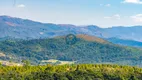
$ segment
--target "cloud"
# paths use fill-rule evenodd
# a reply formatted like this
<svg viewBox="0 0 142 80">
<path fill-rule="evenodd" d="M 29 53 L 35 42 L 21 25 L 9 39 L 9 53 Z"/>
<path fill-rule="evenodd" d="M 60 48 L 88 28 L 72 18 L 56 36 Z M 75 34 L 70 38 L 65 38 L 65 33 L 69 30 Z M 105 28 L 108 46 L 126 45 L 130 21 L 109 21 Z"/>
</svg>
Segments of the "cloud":
<svg viewBox="0 0 142 80">
<path fill-rule="evenodd" d="M 107 16 L 103 18 L 107 19 L 120 19 L 122 17 L 118 14 L 116 14 L 112 16 Z"/>
<path fill-rule="evenodd" d="M 142 14 L 138 14 L 130 17 L 132 18 L 135 22 L 142 22 Z"/>
<path fill-rule="evenodd" d="M 120 15 L 119 14 L 115 14 L 113 17 L 117 19 L 120 19 Z"/>
<path fill-rule="evenodd" d="M 26 7 L 24 4 L 20 4 L 16 6 L 19 8 L 23 8 Z"/>
<path fill-rule="evenodd" d="M 109 7 L 111 6 L 111 4 L 107 4 L 104 6 Z"/>
<path fill-rule="evenodd" d="M 112 5 L 110 4 L 100 4 L 100 6 L 110 7 Z"/>
<path fill-rule="evenodd" d="M 142 4 L 142 1 L 140 0 L 124 0 L 123 3 L 131 3 L 138 4 Z"/>
</svg>

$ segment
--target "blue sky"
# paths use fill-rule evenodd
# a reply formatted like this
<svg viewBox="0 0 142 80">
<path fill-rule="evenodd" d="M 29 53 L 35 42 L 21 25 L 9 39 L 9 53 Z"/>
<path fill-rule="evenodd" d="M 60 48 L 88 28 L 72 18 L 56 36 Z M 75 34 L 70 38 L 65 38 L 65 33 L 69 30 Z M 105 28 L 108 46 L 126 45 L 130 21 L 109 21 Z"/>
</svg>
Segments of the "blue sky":
<svg viewBox="0 0 142 80">
<path fill-rule="evenodd" d="M 46 23 L 66 24 L 85 25 L 97 25 L 101 27 L 106 27 L 119 26 L 125 26 L 142 25 L 142 1 L 140 0 L 16 0 L 15 4 L 14 1 L 15 0 L 0 0 L 0 15 L 6 15 L 14 17 L 18 17 L 26 19 L 30 19 L 36 21 L 38 21 Z"/>
</svg>

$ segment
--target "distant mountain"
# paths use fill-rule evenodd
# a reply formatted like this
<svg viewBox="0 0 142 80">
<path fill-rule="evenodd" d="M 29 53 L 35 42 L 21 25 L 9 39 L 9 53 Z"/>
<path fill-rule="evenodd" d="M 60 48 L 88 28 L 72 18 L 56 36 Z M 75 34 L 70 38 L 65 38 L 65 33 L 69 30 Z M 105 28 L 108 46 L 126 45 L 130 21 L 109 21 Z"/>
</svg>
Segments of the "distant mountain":
<svg viewBox="0 0 142 80">
<path fill-rule="evenodd" d="M 122 27 L 118 27 L 106 28 L 104 30 L 106 34 L 107 32 L 107 37 L 111 38 L 112 37 L 116 37 L 121 39 L 125 39 L 128 40 L 126 39 L 130 40 L 134 40 L 142 42 L 142 35 L 141 37 L 142 31 L 142 26 L 133 26 L 129 27 L 121 26 Z"/>
<path fill-rule="evenodd" d="M 8 40 L 0 41 L 0 50 L 3 55 L 6 55 L 1 57 L 0 58 L 0 59 L 5 60 L 11 60 L 16 62 L 20 62 L 22 60 L 28 59 L 33 64 L 40 64 L 41 61 L 50 60 L 52 59 L 64 61 L 74 61 L 77 63 L 109 63 L 114 64 L 131 65 L 135 65 L 142 66 L 141 64 L 142 56 L 142 50 L 136 48 L 128 47 L 121 46 L 110 43 L 100 38 L 95 37 L 86 35 L 78 35 L 75 37 L 71 36 L 62 36 L 53 38 L 45 39 L 24 40 Z M 72 43 L 73 41 L 73 44 L 69 44 Z"/>
<path fill-rule="evenodd" d="M 47 38 L 61 35 L 65 35 L 70 33 L 77 34 L 82 33 L 84 34 L 97 35 L 99 36 L 100 35 L 99 30 L 100 32 L 100 28 L 96 26 L 92 25 L 93 26 L 86 26 L 82 27 L 73 25 L 61 24 L 57 25 L 57 24 L 46 23 L 42 23 L 29 20 L 17 18 L 6 16 L 0 16 L 0 38 L 3 38 L 7 37 L 12 38 L 29 39 L 30 39 Z"/>
<path fill-rule="evenodd" d="M 122 27 L 123 26 L 121 26 L 109 28 L 101 28 L 95 25 L 79 26 L 68 24 L 61 24 L 43 23 L 30 20 L 17 18 L 6 16 L 0 16 L 0 38 L 12 38 L 29 39 L 33 39 L 46 38 L 50 38 L 52 37 L 66 35 L 71 33 L 74 34 L 85 34 L 99 37 L 104 38 L 110 38 L 115 37 L 120 39 L 133 40 L 142 42 L 142 35 L 141 37 L 142 31 L 142 26 Z"/>
<path fill-rule="evenodd" d="M 132 40 L 127 40 L 116 38 L 107 38 L 109 39 L 105 39 L 113 43 L 121 45 L 129 46 L 138 47 L 142 47 L 142 42 L 140 42 Z"/>
<path fill-rule="evenodd" d="M 18 18 L 16 18 L 5 16 L 1 16 L 0 19 L 0 36 L 1 38 L 4 37 L 20 38 L 24 39 L 33 38 L 38 38 L 51 37 L 56 36 L 58 33 L 63 34 L 64 34 L 65 28 L 63 28 L 54 24 L 45 24 L 37 22 L 32 21 L 30 20 L 26 20 Z"/>
</svg>

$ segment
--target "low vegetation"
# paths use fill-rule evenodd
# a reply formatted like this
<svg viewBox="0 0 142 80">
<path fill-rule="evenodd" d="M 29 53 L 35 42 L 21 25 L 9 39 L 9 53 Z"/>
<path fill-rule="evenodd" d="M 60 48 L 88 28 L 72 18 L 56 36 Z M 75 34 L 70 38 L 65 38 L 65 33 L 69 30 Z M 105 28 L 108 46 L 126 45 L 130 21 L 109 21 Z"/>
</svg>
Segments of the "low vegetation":
<svg viewBox="0 0 142 80">
<path fill-rule="evenodd" d="M 55 66 L 51 65 L 41 66 L 33 66 L 27 65 L 19 67 L 15 66 L 16 67 L 11 67 L 5 66 L 7 67 L 0 66 L 0 80 L 141 80 L 142 78 L 142 70 L 141 68 L 125 66 L 112 65 L 102 64 L 98 65 L 88 64 L 82 64 L 78 65 L 61 65 Z"/>
</svg>

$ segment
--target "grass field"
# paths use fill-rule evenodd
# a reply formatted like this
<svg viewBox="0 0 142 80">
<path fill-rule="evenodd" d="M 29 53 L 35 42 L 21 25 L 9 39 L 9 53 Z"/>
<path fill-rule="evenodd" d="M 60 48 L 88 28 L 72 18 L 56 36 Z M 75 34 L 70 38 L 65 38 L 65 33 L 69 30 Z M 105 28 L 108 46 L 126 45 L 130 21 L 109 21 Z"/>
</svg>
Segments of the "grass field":
<svg viewBox="0 0 142 80">
<path fill-rule="evenodd" d="M 52 59 L 48 60 L 43 60 L 41 61 L 41 65 L 48 64 L 48 63 L 52 64 L 61 65 L 69 64 L 73 64 L 77 61 L 63 61 Z"/>
</svg>

